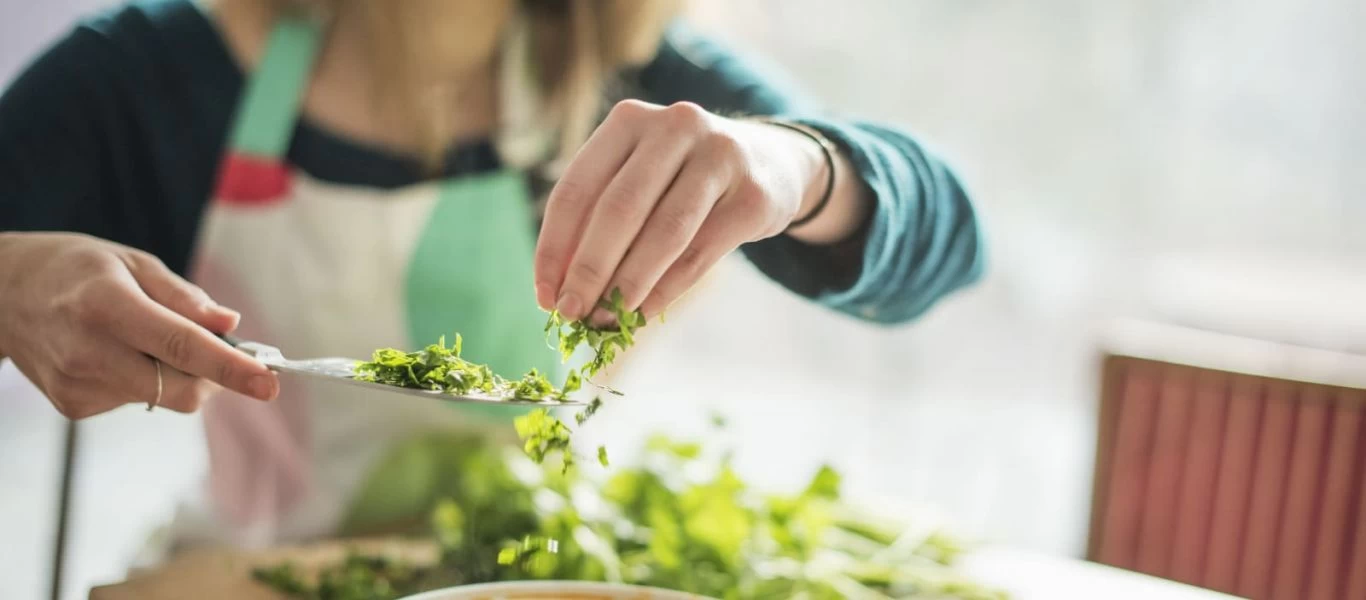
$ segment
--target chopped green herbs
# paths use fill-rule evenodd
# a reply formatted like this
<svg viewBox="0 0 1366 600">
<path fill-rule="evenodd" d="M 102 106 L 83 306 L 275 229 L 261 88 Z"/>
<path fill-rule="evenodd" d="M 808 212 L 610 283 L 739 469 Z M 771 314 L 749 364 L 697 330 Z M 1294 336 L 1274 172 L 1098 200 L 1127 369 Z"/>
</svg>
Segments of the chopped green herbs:
<svg viewBox="0 0 1366 600">
<path fill-rule="evenodd" d="M 316 583 L 308 584 L 291 563 L 253 570 L 253 577 L 264 584 L 291 597 L 310 600 L 392 600 L 411 595 L 429 587 L 434 583 L 425 584 L 426 570 L 413 567 L 404 562 L 378 556 L 368 556 L 352 553 L 340 564 L 323 569 L 317 574 Z"/>
<path fill-rule="evenodd" d="M 619 351 L 624 351 L 634 344 L 634 333 L 648 323 L 640 311 L 629 311 L 625 308 L 623 296 L 619 289 L 614 289 L 609 299 L 600 301 L 599 307 L 611 313 L 616 318 L 616 324 L 606 328 L 594 328 L 585 320 L 566 322 L 557 310 L 551 312 L 545 327 L 546 334 L 553 334 L 557 341 L 555 348 L 561 353 L 563 360 L 568 361 L 581 345 L 587 345 L 593 352 L 593 356 L 581 371 L 590 380 L 614 361 Z"/>
<path fill-rule="evenodd" d="M 569 427 L 544 407 L 514 419 L 524 455 L 539 465 L 555 453 L 564 461 L 557 472 L 546 464 L 543 478 L 528 481 L 513 475 L 511 461 L 477 438 L 459 440 L 462 485 L 448 491 L 453 497 L 432 507 L 431 526 L 442 551 L 439 564 L 419 568 L 383 558 L 354 555 L 307 580 L 289 563 L 254 571 L 256 579 L 294 598 L 305 600 L 386 600 L 439 587 L 516 579 L 567 579 L 620 582 L 673 589 L 728 599 L 806 598 L 812 600 L 870 597 L 906 600 L 1001 600 L 1006 594 L 977 585 L 951 569 L 960 547 L 944 534 L 911 537 L 885 522 L 862 515 L 840 500 L 840 475 L 830 467 L 820 469 L 798 495 L 769 495 L 756 492 L 732 469 L 728 456 L 708 462 L 702 445 L 655 436 L 646 444 L 644 466 L 622 470 L 607 478 L 589 479 L 570 469 L 575 462 Z M 557 389 L 537 370 L 511 382 L 461 357 L 461 337 L 449 349 L 443 340 L 415 353 L 383 348 L 355 369 L 357 379 L 461 395 L 478 393 L 497 399 L 563 400 L 608 367 L 620 353 L 633 345 L 636 331 L 647 323 L 640 311 L 627 311 L 619 289 L 599 305 L 616 316 L 616 325 L 598 329 L 581 320 L 569 322 L 553 311 L 544 329 L 566 362 L 585 344 L 593 356 Z M 580 427 L 602 408 L 597 397 L 574 418 Z M 596 459 L 605 467 L 609 464 L 606 448 L 599 446 Z"/>
<path fill-rule="evenodd" d="M 570 438 L 571 432 L 564 423 L 544 409 L 538 408 L 525 415 L 517 417 L 514 422 L 518 436 L 523 442 L 523 449 L 526 455 L 539 465 L 549 455 L 557 453 L 561 455 L 563 463 L 562 469 L 566 471 L 573 466 L 574 460 Z"/>
<path fill-rule="evenodd" d="M 582 425 L 600 409 L 603 403 L 600 397 L 595 397 L 586 408 L 575 416 L 576 422 L 578 425 Z"/>
<path fill-rule="evenodd" d="M 514 423 L 519 439 L 523 442 L 523 452 L 535 462 L 539 464 L 551 455 L 560 454 L 562 462 L 562 471 L 566 471 L 576 464 L 571 437 L 573 433 L 566 424 L 545 409 L 537 408 L 527 414 L 516 418 Z M 595 397 L 587 407 L 575 415 L 576 424 L 581 426 L 602 407 L 601 397 Z M 598 462 L 604 467 L 608 466 L 606 451 L 605 447 L 598 447 Z"/>
<path fill-rule="evenodd" d="M 371 361 L 356 364 L 355 379 L 395 386 L 429 390 L 463 396 L 480 395 L 496 399 L 509 399 L 539 401 L 549 399 L 564 400 L 567 393 L 579 388 L 579 377 L 572 372 L 563 390 L 555 388 L 546 377 L 534 369 L 515 382 L 510 382 L 494 373 L 487 365 L 474 363 L 461 357 L 462 338 L 457 334 L 454 346 L 447 349 L 444 336 L 436 343 L 413 353 L 390 348 L 375 350 Z"/>
<path fill-rule="evenodd" d="M 555 388 L 544 375 L 533 369 L 518 380 L 510 381 L 494 373 L 488 366 L 471 362 L 461 357 L 463 340 L 457 333 L 454 346 L 446 348 L 444 335 L 437 343 L 415 352 L 406 352 L 390 348 L 375 350 L 371 361 L 359 363 L 355 368 L 355 377 L 360 380 L 402 387 L 423 389 L 463 396 L 478 395 L 505 400 L 542 401 L 550 400 L 563 401 L 581 389 L 584 378 L 578 370 L 570 369 L 562 387 Z M 595 376 L 614 361 L 617 354 L 633 345 L 635 331 L 647 324 L 642 312 L 626 310 L 621 292 L 615 289 L 609 297 L 599 305 L 616 317 L 616 325 L 603 329 L 592 328 L 585 320 L 567 322 L 555 311 L 551 312 L 545 328 L 546 334 L 556 336 L 556 348 L 567 363 L 579 347 L 586 344 L 594 354 L 581 371 L 588 377 Z M 565 471 L 575 463 L 572 448 L 569 442 L 570 430 L 556 417 L 542 409 L 516 419 L 516 428 L 528 456 L 539 464 L 550 454 L 561 454 Z M 576 424 L 581 425 L 601 407 L 602 401 L 597 397 L 587 408 L 576 416 Z M 605 450 L 600 449 L 599 462 L 606 466 Z"/>
<path fill-rule="evenodd" d="M 590 477 L 545 466 L 543 472 L 526 474 L 516 455 L 500 454 L 485 442 L 451 444 L 451 452 L 459 452 L 463 479 L 452 498 L 433 507 L 431 526 L 443 552 L 437 564 L 417 567 L 374 557 L 355 556 L 325 570 L 316 584 L 287 564 L 256 571 L 257 579 L 294 598 L 305 600 L 381 600 L 441 587 L 495 581 L 538 579 L 610 581 L 680 590 L 709 597 L 735 599 L 804 598 L 814 600 L 881 598 L 900 600 L 1003 600 L 1007 595 L 979 584 L 952 568 L 963 548 L 939 531 L 908 531 L 904 523 L 874 516 L 841 499 L 839 473 L 827 467 L 818 470 L 807 485 L 790 494 L 760 492 L 739 476 L 724 453 L 707 451 L 699 444 L 656 436 L 646 446 L 639 466 L 620 468 L 609 477 Z"/>
<path fill-rule="evenodd" d="M 309 597 L 314 592 L 302 579 L 293 563 L 286 562 L 274 566 L 258 568 L 252 571 L 253 577 L 262 583 L 282 593 L 295 597 Z"/>
<path fill-rule="evenodd" d="M 497 562 L 501 565 L 516 565 L 523 569 L 529 569 L 532 562 L 544 555 L 558 553 L 558 540 L 541 536 L 524 536 L 522 541 L 505 545 L 498 553 Z"/>
</svg>

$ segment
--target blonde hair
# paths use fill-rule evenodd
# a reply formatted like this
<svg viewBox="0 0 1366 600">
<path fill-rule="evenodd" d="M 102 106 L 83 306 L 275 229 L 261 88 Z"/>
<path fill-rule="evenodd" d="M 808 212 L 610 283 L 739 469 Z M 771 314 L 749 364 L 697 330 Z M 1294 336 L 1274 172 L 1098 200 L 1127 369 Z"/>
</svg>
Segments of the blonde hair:
<svg viewBox="0 0 1366 600">
<path fill-rule="evenodd" d="M 449 140 L 445 134 L 453 98 L 461 91 L 425 76 L 419 64 L 435 62 L 441 66 L 496 63 L 495 77 L 499 90 L 499 125 L 495 137 L 505 161 L 524 168 L 570 157 L 587 138 L 604 107 L 604 91 L 613 76 L 625 68 L 646 63 L 653 57 L 668 21 L 679 12 L 682 0 L 269 0 L 277 10 L 320 10 L 329 17 L 354 9 L 365 22 L 372 49 L 378 98 L 403 113 L 429 167 L 439 165 Z"/>
</svg>

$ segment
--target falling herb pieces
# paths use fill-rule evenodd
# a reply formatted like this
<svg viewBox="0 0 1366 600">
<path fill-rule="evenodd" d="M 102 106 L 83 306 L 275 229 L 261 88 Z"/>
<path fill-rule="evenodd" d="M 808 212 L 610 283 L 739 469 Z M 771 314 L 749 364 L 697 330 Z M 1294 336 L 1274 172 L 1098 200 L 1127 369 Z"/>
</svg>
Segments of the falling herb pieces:
<svg viewBox="0 0 1366 600">
<path fill-rule="evenodd" d="M 523 444 L 523 451 L 534 463 L 541 464 L 548 457 L 554 454 L 560 454 L 563 461 L 563 471 L 568 471 L 576 462 L 571 438 L 573 432 L 565 423 L 545 409 L 536 409 L 527 414 L 516 418 L 514 424 L 518 435 Z M 575 423 L 580 427 L 604 405 L 600 397 L 595 397 L 584 410 L 575 415 Z M 597 453 L 598 462 L 604 467 L 609 466 L 605 447 L 599 446 Z"/>
<path fill-rule="evenodd" d="M 603 403 L 600 397 L 595 397 L 584 410 L 575 415 L 576 423 L 581 426 L 590 418 L 596 414 L 598 410 L 602 407 Z"/>
<path fill-rule="evenodd" d="M 569 429 L 557 418 L 552 415 L 545 409 L 538 408 L 515 419 L 514 423 L 518 436 L 523 442 L 523 449 L 527 456 L 537 463 L 542 463 L 546 457 L 557 453 L 561 455 L 563 462 L 563 470 L 567 471 L 574 463 Z"/>
<path fill-rule="evenodd" d="M 521 542 L 509 544 L 503 547 L 499 552 L 497 559 L 499 565 L 519 565 L 524 569 L 528 569 L 530 563 L 543 555 L 558 553 L 558 540 L 542 536 L 525 536 Z"/>
</svg>

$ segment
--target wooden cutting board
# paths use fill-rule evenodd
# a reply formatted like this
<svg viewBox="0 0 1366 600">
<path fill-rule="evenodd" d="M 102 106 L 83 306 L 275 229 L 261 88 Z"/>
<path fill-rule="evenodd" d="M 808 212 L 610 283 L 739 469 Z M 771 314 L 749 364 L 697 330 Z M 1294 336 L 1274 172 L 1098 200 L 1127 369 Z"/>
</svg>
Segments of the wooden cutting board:
<svg viewBox="0 0 1366 600">
<path fill-rule="evenodd" d="M 313 573 L 322 566 L 342 561 L 349 551 L 390 556 L 418 564 L 432 564 L 439 558 L 436 544 L 399 539 L 368 539 L 345 541 L 331 541 L 305 546 L 284 547 L 256 552 L 222 549 L 201 549 L 186 551 L 156 568 L 130 574 L 129 579 L 123 582 L 92 588 L 89 600 L 182 600 L 189 597 L 204 600 L 291 600 L 287 597 L 253 580 L 251 573 L 253 568 L 291 561 L 302 573 Z"/>
</svg>

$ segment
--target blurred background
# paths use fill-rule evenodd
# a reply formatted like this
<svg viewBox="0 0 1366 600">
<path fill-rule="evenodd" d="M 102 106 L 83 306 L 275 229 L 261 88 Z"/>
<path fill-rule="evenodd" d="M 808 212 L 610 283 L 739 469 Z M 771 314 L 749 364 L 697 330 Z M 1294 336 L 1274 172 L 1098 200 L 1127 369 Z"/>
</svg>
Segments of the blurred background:
<svg viewBox="0 0 1366 600">
<path fill-rule="evenodd" d="M 912 326 L 885 330 L 836 317 L 797 301 L 737 260 L 727 264 L 628 359 L 621 385 L 631 396 L 610 406 L 587 434 L 623 447 L 613 455 L 626 462 L 629 445 L 651 431 L 702 434 L 712 410 L 726 415 L 743 474 L 769 486 L 794 485 L 824 461 L 843 469 L 850 494 L 918 515 L 937 515 L 975 538 L 1056 554 L 1082 556 L 1086 544 L 1095 456 L 1099 366 L 1105 327 L 1116 316 L 1137 316 L 1281 342 L 1366 353 L 1366 171 L 1357 163 L 1366 147 L 1366 71 L 1361 64 L 1366 5 L 1356 0 L 1159 0 L 988 2 L 973 0 L 856 0 L 834 4 L 815 0 L 693 0 L 693 21 L 738 49 L 762 56 L 840 113 L 906 125 L 952 162 L 978 201 L 990 238 L 990 275 L 974 289 L 950 298 Z M 148 534 L 198 482 L 205 456 L 196 419 L 130 408 L 83 423 L 67 584 L 68 598 L 83 598 L 90 584 L 118 580 Z M 34 599 L 46 593 L 57 499 L 62 420 L 8 365 L 0 381 L 0 596 Z M 0 82 L 5 82 L 77 18 L 112 3 L 105 0 L 50 0 L 39 3 L 6 1 L 0 21 Z"/>
</svg>

